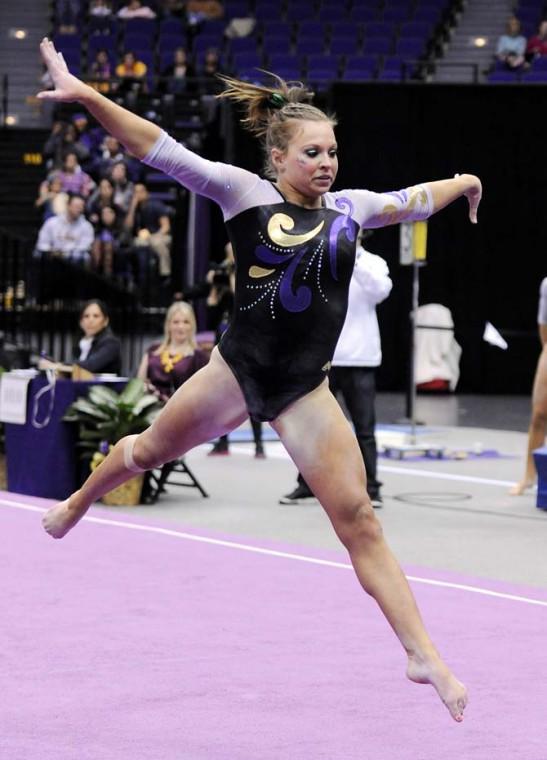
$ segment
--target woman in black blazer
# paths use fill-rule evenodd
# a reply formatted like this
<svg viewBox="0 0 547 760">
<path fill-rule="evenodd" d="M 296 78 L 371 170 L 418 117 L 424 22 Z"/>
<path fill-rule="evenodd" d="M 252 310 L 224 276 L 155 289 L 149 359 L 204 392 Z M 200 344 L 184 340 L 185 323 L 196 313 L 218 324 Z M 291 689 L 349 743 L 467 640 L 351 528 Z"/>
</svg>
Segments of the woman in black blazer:
<svg viewBox="0 0 547 760">
<path fill-rule="evenodd" d="M 76 364 L 94 374 L 105 373 L 119 374 L 121 370 L 121 344 L 118 338 L 114 336 L 109 326 L 109 318 L 108 309 L 105 303 L 96 298 L 85 303 L 80 313 L 80 327 L 84 334 L 79 343 L 79 355 L 75 360 Z"/>
</svg>

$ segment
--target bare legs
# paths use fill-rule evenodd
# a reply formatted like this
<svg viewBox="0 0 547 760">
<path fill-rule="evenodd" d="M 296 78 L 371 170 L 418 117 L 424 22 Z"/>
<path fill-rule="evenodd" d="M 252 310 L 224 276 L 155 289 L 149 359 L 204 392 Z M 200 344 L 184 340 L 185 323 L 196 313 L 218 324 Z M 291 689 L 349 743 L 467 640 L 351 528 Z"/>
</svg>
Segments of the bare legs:
<svg viewBox="0 0 547 760">
<path fill-rule="evenodd" d="M 208 441 L 237 427 L 248 415 L 241 391 L 232 373 L 215 348 L 208 365 L 193 376 L 173 395 L 151 427 L 136 438 L 133 454 L 136 464 L 143 469 L 150 469 L 177 458 L 198 444 Z M 61 538 L 78 522 L 93 502 L 112 489 L 129 479 L 134 474 L 125 466 L 124 451 L 126 439 L 122 439 L 116 445 L 105 460 L 89 477 L 80 489 L 63 502 L 55 506 L 44 515 L 43 522 L 46 531 L 56 538 Z"/>
<path fill-rule="evenodd" d="M 532 396 L 532 412 L 528 435 L 527 453 L 524 477 L 510 489 L 510 495 L 520 495 L 528 488 L 534 485 L 536 478 L 536 472 L 532 452 L 544 445 L 547 429 L 547 343 L 546 343 L 539 358 L 534 381 Z"/>
<path fill-rule="evenodd" d="M 325 384 L 294 404 L 272 423 L 296 465 L 325 509 L 337 534 L 348 550 L 354 569 L 363 588 L 376 600 L 399 639 L 408 656 L 407 676 L 414 682 L 432 684 L 455 720 L 461 722 L 467 699 L 467 691 L 442 661 L 426 631 L 407 581 L 385 540 L 367 495 L 364 465 L 355 437 L 338 404 Z"/>
</svg>

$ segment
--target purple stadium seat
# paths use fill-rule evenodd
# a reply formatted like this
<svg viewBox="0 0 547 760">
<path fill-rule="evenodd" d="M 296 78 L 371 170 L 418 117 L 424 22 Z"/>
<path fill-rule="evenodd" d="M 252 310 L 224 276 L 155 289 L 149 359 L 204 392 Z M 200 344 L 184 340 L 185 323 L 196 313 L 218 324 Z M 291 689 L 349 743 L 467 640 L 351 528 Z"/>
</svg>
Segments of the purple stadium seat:
<svg viewBox="0 0 547 760">
<path fill-rule="evenodd" d="M 125 50 L 151 50 L 153 47 L 153 39 L 149 36 L 132 33 L 125 35 L 122 41 L 122 48 Z"/>
<path fill-rule="evenodd" d="M 160 36 L 164 34 L 177 34 L 184 35 L 184 27 L 182 21 L 178 19 L 174 18 L 167 18 L 162 20 L 159 24 L 159 28 Z"/>
<path fill-rule="evenodd" d="M 271 53 L 268 60 L 270 69 L 275 72 L 279 69 L 287 69 L 287 68 L 300 70 L 301 66 L 301 61 L 299 56 L 295 55 L 279 53 Z"/>
<path fill-rule="evenodd" d="M 315 17 L 315 8 L 313 2 L 292 2 L 288 5 L 285 16 L 287 21 L 298 22 L 306 21 Z"/>
<path fill-rule="evenodd" d="M 229 47 L 229 51 L 231 55 L 243 52 L 256 52 L 257 48 L 257 40 L 253 37 L 243 37 L 241 38 L 235 38 L 230 41 Z"/>
<path fill-rule="evenodd" d="M 393 24 L 397 25 L 405 21 L 410 18 L 411 12 L 405 7 L 390 7 L 383 10 L 383 21 L 386 23 L 393 25 Z"/>
<path fill-rule="evenodd" d="M 297 39 L 296 48 L 301 55 L 322 54 L 325 49 L 325 43 L 323 38 L 312 37 L 308 38 Z"/>
<path fill-rule="evenodd" d="M 96 34 L 108 34 L 115 35 L 117 32 L 118 23 L 116 18 L 95 16 L 89 16 L 87 23 L 87 33 L 89 37 Z"/>
<path fill-rule="evenodd" d="M 427 39 L 430 35 L 431 29 L 430 25 L 424 22 L 410 21 L 412 22 L 407 22 L 401 25 L 399 32 L 401 37 L 412 38 Z"/>
<path fill-rule="evenodd" d="M 353 55 L 357 53 L 360 47 L 360 43 L 358 42 L 357 37 L 353 38 L 349 37 L 331 38 L 330 49 L 331 54 L 342 55 Z"/>
<path fill-rule="evenodd" d="M 124 22 L 122 28 L 124 35 L 131 34 L 145 35 L 149 37 L 154 37 L 157 30 L 157 23 L 155 19 L 138 19 L 131 19 Z"/>
<path fill-rule="evenodd" d="M 280 10 L 279 3 L 272 2 L 270 3 L 258 2 L 256 6 L 255 12 L 255 16 L 258 21 L 278 20 L 280 15 Z"/>
<path fill-rule="evenodd" d="M 208 49 L 213 48 L 218 50 L 222 48 L 224 44 L 224 38 L 220 35 L 209 35 L 204 33 L 197 36 L 194 40 L 194 50 L 197 54 Z M 254 50 L 257 46 L 256 40 L 255 41 Z"/>
<path fill-rule="evenodd" d="M 321 8 L 319 11 L 318 18 L 321 22 L 326 23 L 334 22 L 342 20 L 346 17 L 348 17 L 347 11 L 343 7 L 339 6 L 337 7 L 331 7 Z"/>
<path fill-rule="evenodd" d="M 533 70 L 536 71 L 545 71 L 547 68 L 547 56 L 541 56 L 537 58 L 536 58 L 533 63 Z"/>
<path fill-rule="evenodd" d="M 63 56 L 68 51 L 73 51 L 75 50 L 80 51 L 82 44 L 82 36 L 79 34 L 55 34 L 53 41 L 57 50 L 63 52 Z"/>
<path fill-rule="evenodd" d="M 369 81 L 375 78 L 375 70 L 362 67 L 356 68 L 350 67 L 352 68 L 346 68 L 341 78 L 345 81 Z"/>
<path fill-rule="evenodd" d="M 245 0 L 227 0 L 223 3 L 224 9 L 224 15 L 226 19 L 229 19 L 237 17 L 246 17 L 250 15 L 249 3 Z"/>
<path fill-rule="evenodd" d="M 277 20 L 264 23 L 262 26 L 262 32 L 263 36 L 283 37 L 291 38 L 293 29 L 293 25 L 283 21 Z"/>
<path fill-rule="evenodd" d="M 381 37 L 365 38 L 363 45 L 363 50 L 365 53 L 387 55 L 391 52 L 393 46 L 390 38 Z"/>
<path fill-rule="evenodd" d="M 274 72 L 280 77 L 286 81 L 301 81 L 303 78 L 301 69 L 299 68 L 280 67 Z"/>
<path fill-rule="evenodd" d="M 314 36 L 319 37 L 325 37 L 325 27 L 322 22 L 306 20 L 299 23 L 298 28 L 297 35 L 304 35 L 310 37 Z"/>
<path fill-rule="evenodd" d="M 489 74 L 488 81 L 492 83 L 517 83 L 520 81 L 520 77 L 514 73 L 506 70 L 507 71 L 495 71 Z"/>
<path fill-rule="evenodd" d="M 361 68 L 371 70 L 375 70 L 378 66 L 378 56 L 374 55 L 359 55 L 357 56 L 351 56 L 346 59 L 346 69 L 357 69 Z"/>
<path fill-rule="evenodd" d="M 393 34 L 394 30 L 393 26 L 391 24 L 387 24 L 383 22 L 372 22 L 374 23 L 367 24 L 364 28 L 365 38 L 376 37 L 382 37 L 391 38 Z"/>
<path fill-rule="evenodd" d="M 431 27 L 437 24 L 440 18 L 441 14 L 439 9 L 435 8 L 427 7 L 422 8 L 417 8 L 412 19 L 416 22 L 426 23 Z"/>
<path fill-rule="evenodd" d="M 398 39 L 396 46 L 396 54 L 402 56 L 410 58 L 417 58 L 425 52 L 426 45 L 424 40 L 420 39 L 406 38 Z"/>
<path fill-rule="evenodd" d="M 526 73 L 522 75 L 521 81 L 528 83 L 547 83 L 547 70 L 535 70 Z"/>
<path fill-rule="evenodd" d="M 263 52 L 268 55 L 277 53 L 281 54 L 290 54 L 291 44 L 290 39 L 284 36 L 278 37 L 280 36 L 272 37 L 268 36 L 263 38 L 262 44 Z"/>
<path fill-rule="evenodd" d="M 372 7 L 362 6 L 354 6 L 350 13 L 350 17 L 354 23 L 368 23 L 376 21 L 378 18 L 379 13 L 377 9 Z"/>
<path fill-rule="evenodd" d="M 88 61 L 93 61 L 95 58 L 98 51 L 105 49 L 111 62 L 112 63 L 116 58 L 116 50 L 115 41 L 110 35 L 97 35 L 92 37 L 88 38 Z"/>
<path fill-rule="evenodd" d="M 339 67 L 339 58 L 335 55 L 309 55 L 307 58 L 307 65 L 308 69 L 321 70 L 333 70 L 337 71 Z"/>
<path fill-rule="evenodd" d="M 331 24 L 330 29 L 332 37 L 353 37 L 361 35 L 362 27 L 354 22 L 339 21 Z"/>
<path fill-rule="evenodd" d="M 263 63 L 262 56 L 256 51 L 254 52 L 243 52 L 235 54 L 232 58 L 233 66 L 235 70 L 248 70 L 256 68 L 263 68 Z"/>
<path fill-rule="evenodd" d="M 161 52 L 166 51 L 171 52 L 177 48 L 180 47 L 188 48 L 188 42 L 185 36 L 181 34 L 170 34 L 162 33 L 158 42 L 158 47 Z"/>
</svg>

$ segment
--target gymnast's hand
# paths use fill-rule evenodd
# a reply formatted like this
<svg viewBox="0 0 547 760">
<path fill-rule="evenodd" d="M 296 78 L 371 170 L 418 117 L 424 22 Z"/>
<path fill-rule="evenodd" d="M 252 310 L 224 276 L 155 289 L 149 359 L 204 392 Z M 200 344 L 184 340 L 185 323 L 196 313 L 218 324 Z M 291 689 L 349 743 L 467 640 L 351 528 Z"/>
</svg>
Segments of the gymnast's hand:
<svg viewBox="0 0 547 760">
<path fill-rule="evenodd" d="M 88 93 L 89 88 L 76 77 L 71 74 L 61 53 L 57 52 L 52 42 L 45 37 L 40 44 L 40 50 L 43 61 L 46 66 L 54 84 L 54 89 L 39 92 L 37 96 L 39 99 L 67 102 L 78 101 Z"/>
<path fill-rule="evenodd" d="M 69 499 L 57 504 L 48 510 L 44 515 L 42 519 L 42 524 L 46 532 L 55 539 L 63 538 L 78 521 L 81 516 L 74 513 L 69 507 Z"/>
<path fill-rule="evenodd" d="M 477 210 L 482 197 L 482 185 L 480 179 L 474 175 L 466 174 L 461 175 L 457 174 L 454 176 L 458 177 L 468 184 L 468 189 L 464 191 L 463 195 L 467 198 L 469 205 L 469 218 L 472 223 L 477 224 Z"/>
</svg>

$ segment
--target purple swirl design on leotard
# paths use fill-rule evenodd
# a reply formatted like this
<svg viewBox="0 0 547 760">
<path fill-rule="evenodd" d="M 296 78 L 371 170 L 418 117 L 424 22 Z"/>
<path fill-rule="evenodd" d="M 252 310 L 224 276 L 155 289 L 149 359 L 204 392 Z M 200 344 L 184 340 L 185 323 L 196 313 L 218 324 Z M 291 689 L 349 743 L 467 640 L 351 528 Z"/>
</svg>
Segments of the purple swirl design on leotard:
<svg viewBox="0 0 547 760">
<path fill-rule="evenodd" d="M 280 282 L 279 295 L 282 306 L 288 311 L 294 313 L 303 311 L 308 308 L 311 302 L 312 296 L 311 290 L 308 286 L 302 285 L 298 287 L 293 292 L 293 277 L 300 261 L 309 248 L 306 246 L 296 253 L 290 254 L 280 255 L 273 252 L 264 246 L 258 246 L 255 250 L 255 254 L 260 261 L 267 264 L 277 264 L 290 262 L 283 274 Z"/>
<path fill-rule="evenodd" d="M 335 204 L 338 209 L 343 210 L 347 208 L 347 212 L 336 218 L 331 226 L 329 237 L 329 256 L 331 272 L 334 279 L 338 281 L 337 264 L 337 243 L 340 232 L 344 230 L 347 239 L 353 242 L 356 238 L 356 233 L 355 226 L 351 224 L 351 218 L 354 209 L 353 204 L 350 199 L 343 197 L 336 199 Z"/>
</svg>

